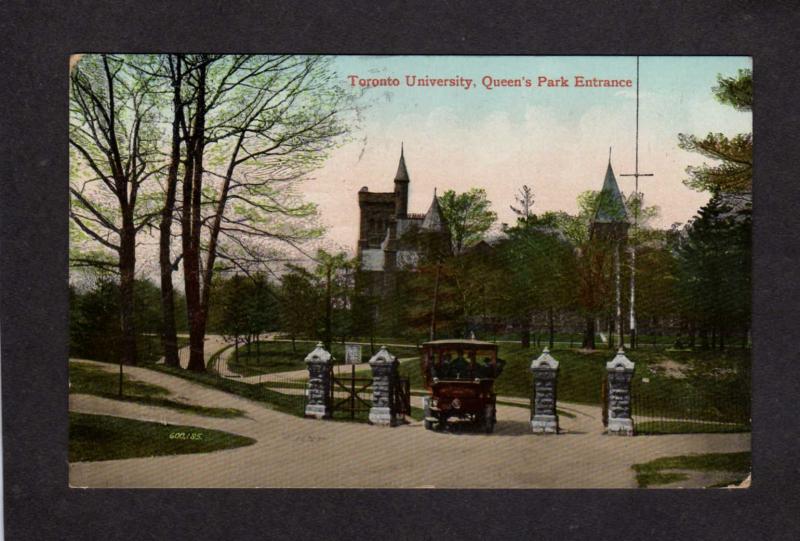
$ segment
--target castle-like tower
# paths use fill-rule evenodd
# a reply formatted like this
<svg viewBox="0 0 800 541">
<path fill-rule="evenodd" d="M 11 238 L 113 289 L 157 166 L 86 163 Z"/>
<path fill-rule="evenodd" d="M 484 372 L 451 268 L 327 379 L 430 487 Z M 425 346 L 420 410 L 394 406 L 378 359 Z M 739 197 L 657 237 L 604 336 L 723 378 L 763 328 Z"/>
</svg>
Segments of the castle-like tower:
<svg viewBox="0 0 800 541">
<path fill-rule="evenodd" d="M 398 270 L 412 270 L 418 261 L 419 254 L 416 246 L 404 239 L 409 232 L 415 229 L 441 234 L 444 238 L 448 233 L 446 223 L 435 193 L 431 204 L 426 214 L 408 214 L 408 203 L 410 180 L 403 149 L 401 144 L 401 153 L 394 181 L 394 192 L 372 192 L 365 186 L 360 189 L 358 195 L 360 214 L 360 224 L 357 251 L 362 273 L 373 274 L 371 281 L 372 289 L 391 290 L 391 281 L 388 276 Z"/>
</svg>

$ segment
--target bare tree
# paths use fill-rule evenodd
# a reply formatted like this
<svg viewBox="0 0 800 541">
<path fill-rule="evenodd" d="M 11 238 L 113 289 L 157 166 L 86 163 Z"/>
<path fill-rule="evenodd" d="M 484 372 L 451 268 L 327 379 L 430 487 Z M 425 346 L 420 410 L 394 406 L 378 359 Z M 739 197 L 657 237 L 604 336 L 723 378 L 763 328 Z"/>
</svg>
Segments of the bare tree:
<svg viewBox="0 0 800 541">
<path fill-rule="evenodd" d="M 151 223 L 154 216 L 152 201 L 142 190 L 143 184 L 158 171 L 161 160 L 159 149 L 159 133 L 156 129 L 157 103 L 154 97 L 155 78 L 136 69 L 135 65 L 152 62 L 151 56 L 130 57 L 103 54 L 84 56 L 71 75 L 70 116 L 69 139 L 71 148 L 70 215 L 72 222 L 88 240 L 103 249 L 84 259 L 84 263 L 108 267 L 110 261 L 115 261 L 119 277 L 122 339 L 122 363 L 135 365 L 137 357 L 134 317 L 134 282 L 136 259 L 136 235 Z"/>
<path fill-rule="evenodd" d="M 515 196 L 515 200 L 519 204 L 519 208 L 512 205 L 510 207 L 511 210 L 520 217 L 526 219 L 532 215 L 532 210 L 534 203 L 534 198 L 533 191 L 528 185 L 524 185 Z"/>
</svg>

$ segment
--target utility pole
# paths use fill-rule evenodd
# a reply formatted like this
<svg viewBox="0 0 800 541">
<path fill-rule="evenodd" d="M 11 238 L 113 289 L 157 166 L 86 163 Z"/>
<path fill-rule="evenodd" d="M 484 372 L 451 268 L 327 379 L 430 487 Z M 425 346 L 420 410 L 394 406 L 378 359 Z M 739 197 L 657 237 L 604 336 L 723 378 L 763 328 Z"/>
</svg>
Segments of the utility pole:
<svg viewBox="0 0 800 541">
<path fill-rule="evenodd" d="M 635 135 L 635 172 L 631 174 L 620 174 L 621 177 L 633 176 L 635 180 L 635 185 L 634 190 L 635 196 L 633 233 L 630 237 L 630 254 L 631 258 L 630 269 L 630 340 L 630 348 L 634 349 L 636 346 L 637 337 L 635 303 L 635 298 L 636 288 L 635 284 L 636 268 L 636 233 L 638 225 L 638 219 L 639 207 L 642 207 L 643 199 L 640 195 L 638 183 L 640 177 L 650 177 L 655 176 L 651 173 L 639 173 L 639 61 L 640 57 L 636 56 L 636 94 Z"/>
</svg>

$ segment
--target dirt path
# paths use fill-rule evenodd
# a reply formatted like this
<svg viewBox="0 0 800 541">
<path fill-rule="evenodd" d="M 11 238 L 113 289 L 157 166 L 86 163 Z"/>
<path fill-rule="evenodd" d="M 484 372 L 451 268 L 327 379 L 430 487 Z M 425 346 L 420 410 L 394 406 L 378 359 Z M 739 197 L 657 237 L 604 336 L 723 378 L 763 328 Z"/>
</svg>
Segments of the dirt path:
<svg viewBox="0 0 800 541">
<path fill-rule="evenodd" d="M 290 371 L 276 372 L 269 374 L 261 374 L 253 376 L 241 376 L 230 369 L 228 363 L 234 352 L 232 347 L 220 355 L 215 364 L 214 369 L 219 375 L 229 378 L 234 378 L 238 381 L 250 384 L 259 384 L 267 382 L 283 381 L 287 379 L 298 380 L 306 380 L 308 377 L 308 372 L 306 368 Z M 275 339 L 276 333 L 268 333 L 263 338 L 264 341 L 280 342 L 291 342 L 291 340 L 279 339 Z M 341 365 L 335 365 L 334 369 L 337 374 L 341 371 L 347 371 L 349 374 L 349 367 Z M 416 356 L 400 358 L 397 360 L 402 363 L 418 359 L 420 358 Z M 369 364 L 363 363 L 357 366 L 356 370 L 369 370 Z M 229 343 L 224 343 L 214 351 L 217 351 Z M 353 342 L 355 343 L 364 344 L 359 342 Z M 410 346 L 407 343 L 405 347 Z M 393 344 L 387 347 L 392 347 Z"/>
<path fill-rule="evenodd" d="M 204 345 L 204 358 L 206 365 L 214 354 L 231 343 L 219 335 L 206 335 Z M 188 345 L 178 350 L 180 364 L 183 369 L 187 368 L 190 355 L 190 348 Z M 157 364 L 164 364 L 164 357 L 161 357 Z M 179 333 L 178 336 L 184 337 L 188 337 L 188 335 Z"/>
<path fill-rule="evenodd" d="M 498 422 L 494 435 L 471 433 L 453 434 L 427 431 L 418 423 L 392 428 L 363 424 L 307 420 L 273 411 L 260 404 L 165 374 L 131 366 L 125 370 L 132 378 L 166 387 L 180 399 L 209 406 L 238 408 L 246 413 L 242 418 L 216 419 L 83 395 L 70 395 L 70 410 L 223 430 L 257 439 L 256 445 L 200 455 L 184 455 L 70 464 L 70 485 L 77 487 L 354 487 L 586 488 L 636 486 L 631 465 L 664 456 L 692 453 L 745 451 L 750 449 L 750 434 L 726 434 L 614 437 L 601 435 L 600 408 L 570 404 L 566 406 L 578 415 L 573 419 L 562 416 L 563 435 L 542 437 L 530 434 L 527 408 L 498 406 Z"/>
</svg>

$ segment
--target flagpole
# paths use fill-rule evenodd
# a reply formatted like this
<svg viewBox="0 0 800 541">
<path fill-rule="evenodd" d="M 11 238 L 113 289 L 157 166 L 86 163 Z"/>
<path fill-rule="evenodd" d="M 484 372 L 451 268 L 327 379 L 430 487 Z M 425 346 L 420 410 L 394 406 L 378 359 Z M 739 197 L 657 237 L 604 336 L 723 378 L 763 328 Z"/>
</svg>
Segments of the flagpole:
<svg viewBox="0 0 800 541">
<path fill-rule="evenodd" d="M 629 321 L 630 331 L 630 346 L 632 350 L 636 347 L 637 337 L 635 304 L 636 290 L 635 282 L 636 270 L 636 233 L 638 229 L 638 220 L 639 208 L 643 202 L 640 196 L 638 185 L 639 177 L 646 176 L 653 176 L 653 173 L 639 173 L 639 166 L 639 67 L 640 57 L 636 56 L 636 97 L 635 120 L 635 172 L 632 174 L 623 174 L 619 176 L 633 176 L 635 180 L 634 187 L 634 193 L 635 195 L 633 212 L 634 216 L 633 231 L 630 237 L 631 270 L 630 277 L 630 317 Z"/>
<path fill-rule="evenodd" d="M 640 205 L 638 184 L 639 176 L 639 61 L 640 57 L 637 54 L 636 61 L 636 93 L 635 134 L 635 182 L 634 229 L 634 234 L 631 238 L 631 258 L 630 281 L 630 320 L 629 324 L 630 344 L 630 349 L 635 349 L 637 337 L 635 306 L 635 301 L 636 249 L 635 243 L 638 224 L 638 214 Z"/>
</svg>

